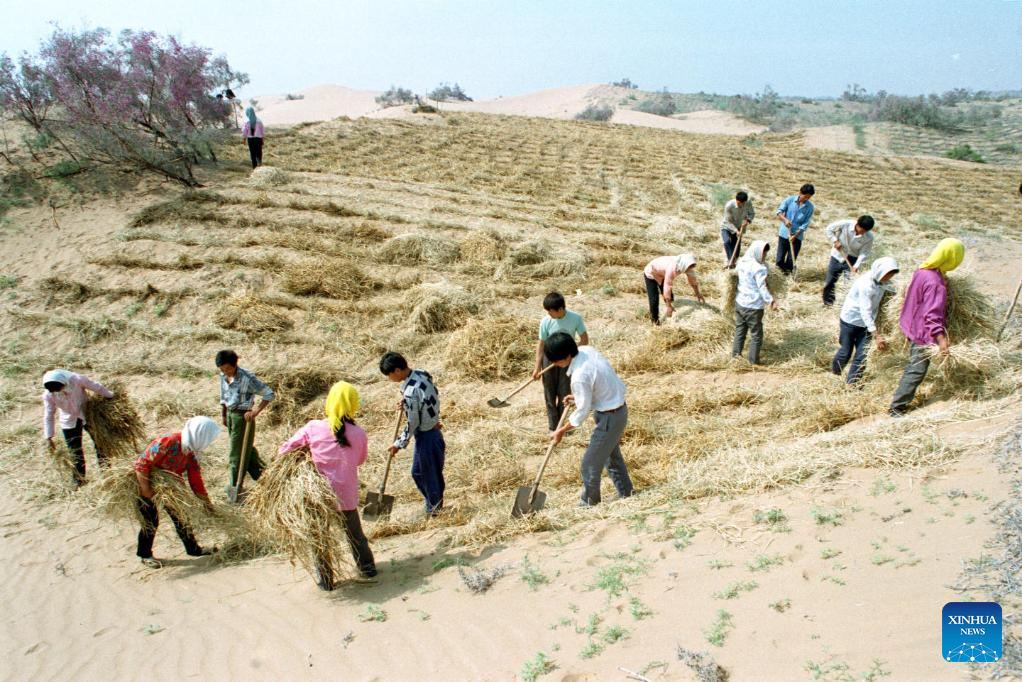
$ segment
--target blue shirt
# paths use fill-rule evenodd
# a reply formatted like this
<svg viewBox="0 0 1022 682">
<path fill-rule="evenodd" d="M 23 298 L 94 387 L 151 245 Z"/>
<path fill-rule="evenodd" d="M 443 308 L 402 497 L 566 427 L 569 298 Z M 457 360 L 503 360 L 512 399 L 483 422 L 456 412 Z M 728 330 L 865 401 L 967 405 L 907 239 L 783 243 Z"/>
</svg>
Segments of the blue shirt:
<svg viewBox="0 0 1022 682">
<path fill-rule="evenodd" d="M 545 342 L 553 333 L 562 332 L 569 334 L 572 338 L 579 337 L 587 331 L 582 318 L 579 314 L 569 310 L 560 318 L 553 318 L 549 314 L 540 322 L 538 339 Z"/>
<path fill-rule="evenodd" d="M 274 392 L 253 374 L 247 370 L 238 367 L 232 382 L 228 383 L 226 376 L 221 373 L 220 378 L 220 403 L 229 409 L 237 411 L 246 411 L 252 408 L 255 394 L 260 395 L 264 401 L 269 402 L 275 398 Z"/>
<path fill-rule="evenodd" d="M 798 195 L 792 195 L 783 200 L 776 212 L 791 220 L 795 238 L 801 241 L 813 215 L 814 207 L 809 199 L 803 205 L 798 205 Z M 779 225 L 778 237 L 790 238 L 789 230 L 782 220 Z"/>
</svg>

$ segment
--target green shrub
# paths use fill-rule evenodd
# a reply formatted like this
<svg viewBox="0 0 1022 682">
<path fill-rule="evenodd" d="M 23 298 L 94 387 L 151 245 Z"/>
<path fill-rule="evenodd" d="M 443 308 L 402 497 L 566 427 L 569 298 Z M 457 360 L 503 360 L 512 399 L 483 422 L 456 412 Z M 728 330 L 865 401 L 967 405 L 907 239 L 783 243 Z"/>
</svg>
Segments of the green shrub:
<svg viewBox="0 0 1022 682">
<path fill-rule="evenodd" d="M 575 119 L 593 121 L 604 122 L 608 121 L 612 118 L 614 111 L 612 107 L 605 105 L 599 106 L 590 104 L 582 111 L 575 115 Z"/>
<path fill-rule="evenodd" d="M 961 144 L 951 148 L 943 155 L 947 158 L 972 162 L 979 163 L 986 163 L 981 155 L 968 144 Z"/>
</svg>

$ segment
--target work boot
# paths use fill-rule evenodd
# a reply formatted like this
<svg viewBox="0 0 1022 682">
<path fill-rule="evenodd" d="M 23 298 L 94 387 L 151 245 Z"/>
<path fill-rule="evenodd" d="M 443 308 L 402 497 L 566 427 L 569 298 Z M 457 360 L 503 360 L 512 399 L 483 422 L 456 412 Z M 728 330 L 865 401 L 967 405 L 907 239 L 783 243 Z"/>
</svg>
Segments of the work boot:
<svg viewBox="0 0 1022 682">
<path fill-rule="evenodd" d="M 152 557 L 141 557 L 140 560 L 143 566 L 152 569 L 159 569 L 163 567 L 162 562 Z"/>
</svg>

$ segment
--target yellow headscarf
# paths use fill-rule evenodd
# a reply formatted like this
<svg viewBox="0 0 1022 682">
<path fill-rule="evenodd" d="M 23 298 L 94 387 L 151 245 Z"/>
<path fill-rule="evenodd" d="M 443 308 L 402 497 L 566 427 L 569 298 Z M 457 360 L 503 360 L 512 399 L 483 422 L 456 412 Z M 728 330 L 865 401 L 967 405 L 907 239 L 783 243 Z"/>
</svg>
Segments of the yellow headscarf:
<svg viewBox="0 0 1022 682">
<path fill-rule="evenodd" d="M 946 238 L 939 242 L 930 255 L 919 267 L 923 269 L 936 269 L 945 274 L 953 270 L 960 265 L 964 258 L 965 248 L 962 242 L 957 239 L 951 238 Z"/>
<path fill-rule="evenodd" d="M 360 406 L 360 399 L 357 389 L 348 382 L 341 381 L 334 384 L 329 391 L 325 407 L 327 419 L 333 431 L 338 431 L 341 427 L 344 418 L 353 420 Z"/>
</svg>

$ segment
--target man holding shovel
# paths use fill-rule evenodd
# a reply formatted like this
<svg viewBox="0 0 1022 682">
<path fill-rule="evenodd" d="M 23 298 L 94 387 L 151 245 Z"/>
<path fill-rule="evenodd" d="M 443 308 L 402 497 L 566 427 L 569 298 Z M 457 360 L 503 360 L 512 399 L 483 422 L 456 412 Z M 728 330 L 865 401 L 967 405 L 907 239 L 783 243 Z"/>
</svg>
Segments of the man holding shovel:
<svg viewBox="0 0 1022 682">
<path fill-rule="evenodd" d="M 437 516 L 443 507 L 445 484 L 443 473 L 446 446 L 441 430 L 439 395 L 430 374 L 423 370 L 409 368 L 406 360 L 401 354 L 391 351 L 384 354 L 379 363 L 380 370 L 390 381 L 400 383 L 402 396 L 401 407 L 405 410 L 406 426 L 388 450 L 392 458 L 399 450 L 406 447 L 410 439 L 414 436 L 415 442 L 411 475 L 425 501 L 426 515 Z"/>
<path fill-rule="evenodd" d="M 824 306 L 832 306 L 835 301 L 834 289 L 841 275 L 849 271 L 857 275 L 868 258 L 873 246 L 874 236 L 872 232 L 875 222 L 870 215 L 862 215 L 857 220 L 849 219 L 833 222 L 827 226 L 826 232 L 833 246 L 830 256 L 827 273 L 822 295 Z"/>
<path fill-rule="evenodd" d="M 785 276 L 790 275 L 795 267 L 795 261 L 798 257 L 805 233 L 811 221 L 814 211 L 814 206 L 811 200 L 815 193 L 815 189 L 812 184 L 806 183 L 800 189 L 798 194 L 790 196 L 783 200 L 776 213 L 780 221 L 778 235 L 778 251 L 776 257 L 776 264 Z"/>
<path fill-rule="evenodd" d="M 589 337 L 582 317 L 576 312 L 567 310 L 564 296 L 557 292 L 552 292 L 544 298 L 543 305 L 547 314 L 541 321 L 539 327 L 535 369 L 532 375 L 534 381 L 542 375 L 545 401 L 548 420 L 548 428 L 551 434 L 556 430 L 564 405 L 564 400 L 570 392 L 569 380 L 565 368 L 553 367 L 544 373 L 543 369 L 551 364 L 544 358 L 545 342 L 553 334 L 559 332 L 567 333 L 573 338 L 578 337 L 578 342 L 584 346 L 589 345 Z"/>
<path fill-rule="evenodd" d="M 741 241 L 744 231 L 751 223 L 755 216 L 755 211 L 751 200 L 745 191 L 739 191 L 734 198 L 726 203 L 724 209 L 724 216 L 720 231 L 725 253 L 725 263 L 729 269 L 734 267 L 737 259 L 741 254 Z"/>
<path fill-rule="evenodd" d="M 632 496 L 633 487 L 620 447 L 620 441 L 627 423 L 628 413 L 625 397 L 625 386 L 604 357 L 591 346 L 578 347 L 574 339 L 563 331 L 550 335 L 546 342 L 545 353 L 549 363 L 566 368 L 570 379 L 572 394 L 566 398 L 566 404 L 575 403 L 575 409 L 568 421 L 551 435 L 553 442 L 558 443 L 569 430 L 579 427 L 592 411 L 596 424 L 581 463 L 581 476 L 583 484 L 580 506 L 591 506 L 601 503 L 600 485 L 603 470 L 607 469 L 620 498 Z"/>
<path fill-rule="evenodd" d="M 228 431 L 230 443 L 229 465 L 229 487 L 237 489 L 239 481 L 238 473 L 243 446 L 247 439 L 245 471 L 253 480 L 258 480 L 262 472 L 263 464 L 254 445 L 255 431 L 255 419 L 275 397 L 274 391 L 250 372 L 238 366 L 238 355 L 232 350 L 222 350 L 216 354 L 215 363 L 220 372 L 220 401 L 222 409 L 222 421 Z M 261 398 L 259 404 L 254 406 L 254 398 L 258 394 Z"/>
</svg>

